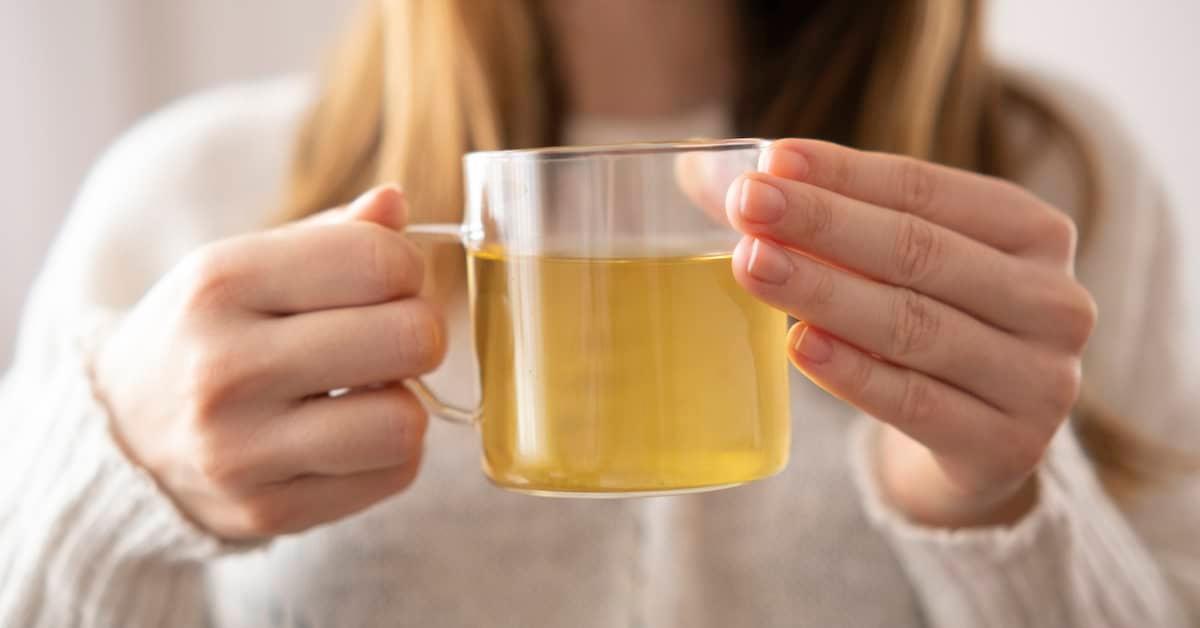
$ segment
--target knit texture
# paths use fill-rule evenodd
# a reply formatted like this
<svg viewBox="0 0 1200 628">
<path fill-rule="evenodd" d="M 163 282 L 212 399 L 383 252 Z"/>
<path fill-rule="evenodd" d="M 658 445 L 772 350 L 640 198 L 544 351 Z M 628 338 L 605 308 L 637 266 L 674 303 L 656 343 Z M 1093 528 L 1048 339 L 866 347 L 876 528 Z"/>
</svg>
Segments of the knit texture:
<svg viewBox="0 0 1200 628">
<path fill-rule="evenodd" d="M 691 496 L 622 500 L 555 500 L 511 494 L 488 485 L 478 469 L 479 439 L 473 431 L 438 422 L 430 426 L 421 476 L 411 489 L 354 517 L 257 547 L 223 544 L 189 523 L 149 476 L 130 462 L 111 438 L 107 411 L 93 394 L 88 370 L 93 349 L 113 323 L 185 254 L 206 242 L 261 228 L 278 201 L 295 125 L 312 98 L 307 81 L 290 79 L 228 88 L 189 99 L 142 123 L 116 145 L 91 174 L 31 296 L 14 365 L 0 391 L 0 625 L 17 627 L 464 626 L 794 626 L 1176 628 L 1194 624 L 1200 603 L 1200 495 L 1193 478 L 1118 505 L 1105 494 L 1068 428 L 1060 432 L 1036 477 L 1040 487 L 1037 507 L 1014 527 L 938 531 L 913 524 L 879 498 L 869 463 L 872 422 L 792 373 L 793 441 L 790 466 L 778 476 L 735 489 Z M 1182 254 L 1196 250 L 1172 224 L 1170 211 L 1111 117 L 1068 88 L 1028 79 L 1087 132 L 1103 164 L 1101 227 L 1079 261 L 1079 273 L 1100 304 L 1101 321 L 1085 362 L 1094 389 L 1149 439 L 1200 451 L 1200 404 L 1194 383 L 1200 349 L 1186 295 L 1199 292 L 1178 271 Z M 726 134 L 722 115 L 706 110 L 654 123 L 572 118 L 566 137 L 575 143 Z M 1031 165 L 1027 186 L 1070 212 L 1074 199 L 1060 150 Z M 436 382 L 451 394 L 470 390 L 473 377 L 461 311 L 451 322 L 451 353 Z"/>
</svg>

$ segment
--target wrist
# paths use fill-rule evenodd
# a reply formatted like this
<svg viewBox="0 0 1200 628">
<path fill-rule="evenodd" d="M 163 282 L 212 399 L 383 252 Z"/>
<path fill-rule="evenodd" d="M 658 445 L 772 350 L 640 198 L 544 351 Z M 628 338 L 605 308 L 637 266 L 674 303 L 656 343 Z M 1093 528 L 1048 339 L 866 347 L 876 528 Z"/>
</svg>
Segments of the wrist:
<svg viewBox="0 0 1200 628">
<path fill-rule="evenodd" d="M 881 498 L 910 521 L 921 526 L 944 528 L 963 528 L 1014 525 L 1035 508 L 1038 501 L 1038 484 L 1036 473 L 1006 485 L 994 487 L 985 492 L 969 493 L 954 484 L 928 449 L 888 425 L 877 431 L 871 447 L 872 468 Z"/>
</svg>

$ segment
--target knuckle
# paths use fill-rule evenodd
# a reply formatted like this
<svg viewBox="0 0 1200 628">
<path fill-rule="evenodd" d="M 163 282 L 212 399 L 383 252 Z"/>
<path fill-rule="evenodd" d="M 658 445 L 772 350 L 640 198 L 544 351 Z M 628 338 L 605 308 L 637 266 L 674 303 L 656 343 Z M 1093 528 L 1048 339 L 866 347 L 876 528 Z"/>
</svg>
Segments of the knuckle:
<svg viewBox="0 0 1200 628">
<path fill-rule="evenodd" d="M 794 196 L 792 200 L 794 206 L 800 210 L 796 212 L 798 223 L 798 234 L 803 241 L 814 241 L 827 235 L 831 229 L 833 218 L 833 212 L 831 196 L 826 192 L 813 187 L 803 185 L 793 192 Z"/>
<path fill-rule="evenodd" d="M 937 402 L 932 384 L 915 372 L 909 371 L 905 379 L 896 418 L 901 428 L 907 431 L 920 431 L 922 425 L 935 419 L 938 413 Z"/>
<path fill-rule="evenodd" d="M 420 291 L 424 276 L 424 261 L 416 245 L 404 237 L 387 229 L 371 223 L 353 223 L 346 226 L 352 229 L 351 247 L 363 257 L 359 263 L 363 274 L 363 280 L 369 289 L 376 293 L 391 296 L 413 295 Z"/>
<path fill-rule="evenodd" d="M 1099 320 L 1099 306 L 1092 294 L 1081 286 L 1080 287 L 1082 294 L 1080 313 L 1078 320 L 1078 326 L 1080 346 L 1084 345 L 1095 330 Z"/>
<path fill-rule="evenodd" d="M 895 175 L 901 200 L 904 205 L 903 210 L 920 215 L 925 213 L 931 206 L 935 194 L 936 176 L 929 166 L 914 158 L 905 157 L 899 159 L 895 167 Z"/>
<path fill-rule="evenodd" d="M 872 382 L 875 374 L 875 366 L 872 359 L 864 355 L 859 355 L 854 361 L 847 375 L 845 385 L 847 391 L 853 398 L 860 398 L 866 393 Z"/>
<path fill-rule="evenodd" d="M 956 487 L 965 494 L 971 495 L 985 493 L 993 488 L 998 482 L 1007 480 L 1008 473 L 995 468 L 987 468 L 975 469 L 964 464 L 960 463 L 963 470 L 953 480 Z"/>
<path fill-rule="evenodd" d="M 845 190 L 852 189 L 854 182 L 855 169 L 852 167 L 850 159 L 843 156 L 828 154 L 824 159 L 826 163 L 825 169 L 831 188 L 835 190 Z"/>
<path fill-rule="evenodd" d="M 389 241 L 381 227 L 363 223 L 352 223 L 364 241 L 361 247 L 365 257 L 363 266 L 364 280 L 375 293 L 392 295 L 405 285 L 406 264 L 400 260 L 394 242 Z"/>
<path fill-rule="evenodd" d="M 210 431 L 206 431 L 194 437 L 193 456 L 195 470 L 205 485 L 215 489 L 217 493 L 227 495 L 239 493 L 249 482 L 249 468 L 243 464 L 234 448 L 225 446 L 222 440 Z"/>
<path fill-rule="evenodd" d="M 805 263 L 806 269 L 802 276 L 802 298 L 807 307 L 822 308 L 829 305 L 834 300 L 835 284 L 835 278 L 832 270 L 823 264 L 813 263 Z"/>
<path fill-rule="evenodd" d="M 420 299 L 410 299 L 399 304 L 395 311 L 395 317 L 397 350 L 400 355 L 405 356 L 410 365 L 419 372 L 426 372 L 434 369 L 440 364 L 445 352 L 445 334 L 442 321 L 430 304 Z"/>
<path fill-rule="evenodd" d="M 1049 385 L 1047 392 L 1047 402 L 1054 414 L 1054 419 L 1060 419 L 1066 416 L 1077 401 L 1082 385 L 1082 369 L 1079 359 L 1059 359 L 1048 369 L 1046 379 Z"/>
<path fill-rule="evenodd" d="M 928 300 L 909 288 L 899 288 L 893 301 L 890 352 L 892 357 L 901 358 L 924 352 L 932 346 L 940 331 L 941 321 Z"/>
<path fill-rule="evenodd" d="M 419 468 L 419 461 L 415 460 L 399 467 L 391 472 L 387 479 L 386 490 L 392 493 L 403 491 L 407 489 L 415 482 Z"/>
<path fill-rule="evenodd" d="M 999 474 L 1008 479 L 1024 477 L 1040 465 L 1045 453 L 1046 440 L 1040 433 L 1020 432 L 1007 439 L 1012 444 L 1004 454 L 997 461 Z"/>
<path fill-rule="evenodd" d="M 207 339 L 203 345 L 195 350 L 187 367 L 190 396 L 198 418 L 216 416 L 223 405 L 253 387 L 257 377 L 253 358 L 236 343 L 218 339 Z"/>
<path fill-rule="evenodd" d="M 1051 252 L 1057 257 L 1066 260 L 1071 258 L 1074 254 L 1078 239 L 1078 229 L 1076 224 L 1069 216 L 1055 209 L 1048 209 L 1044 221 L 1040 227 L 1039 232 L 1043 241 Z"/>
<path fill-rule="evenodd" d="M 390 395 L 389 404 L 392 410 L 390 414 L 394 419 L 391 426 L 394 431 L 394 441 L 404 454 L 421 447 L 428 424 L 428 413 L 415 395 L 411 391 L 398 386 Z"/>
<path fill-rule="evenodd" d="M 1043 282 L 1043 287 L 1039 289 L 1038 303 L 1043 314 L 1041 319 L 1063 348 L 1073 352 L 1080 352 L 1086 344 L 1095 328 L 1098 318 L 1098 306 L 1089 291 L 1076 281 L 1059 277 Z"/>
<path fill-rule="evenodd" d="M 390 471 L 386 479 L 386 490 L 392 493 L 403 491 L 410 487 L 416 479 L 420 469 L 422 458 L 423 448 L 417 448 L 413 456 L 404 464 Z"/>
<path fill-rule="evenodd" d="M 235 386 L 232 374 L 237 362 L 233 352 L 222 344 L 212 341 L 197 350 L 192 357 L 188 368 L 191 400 L 197 411 L 198 418 L 205 418 L 215 414 L 218 406 L 232 395 Z"/>
<path fill-rule="evenodd" d="M 1000 198 L 1010 199 L 1010 202 L 1020 205 L 1026 205 L 1033 206 L 1046 204 L 1038 196 L 1030 191 L 1025 187 L 1013 181 L 994 175 L 982 175 L 982 178 L 994 187 L 996 195 Z"/>
<path fill-rule="evenodd" d="M 894 247 L 892 266 L 895 280 L 899 285 L 910 286 L 916 285 L 940 269 L 943 263 L 942 244 L 931 224 L 924 220 L 908 214 L 900 214 L 900 223 Z"/>
<path fill-rule="evenodd" d="M 413 294 L 419 293 L 423 286 L 426 271 L 425 264 L 425 259 L 418 245 L 406 238 L 401 237 L 402 262 L 407 283 L 406 287 L 409 292 Z"/>
<path fill-rule="evenodd" d="M 1066 339 L 1069 348 L 1078 351 L 1084 347 L 1095 328 L 1098 318 L 1098 306 L 1090 293 L 1081 285 L 1075 283 L 1073 289 L 1068 291 L 1072 296 L 1063 307 L 1061 315 Z"/>
<path fill-rule="evenodd" d="M 241 272 L 235 247 L 226 242 L 207 246 L 187 256 L 181 266 L 185 278 L 184 283 L 185 304 L 190 307 L 199 308 L 223 305 L 232 301 Z"/>
<path fill-rule="evenodd" d="M 260 497 L 255 499 L 248 499 L 238 505 L 238 526 L 244 536 L 262 538 L 275 536 L 294 531 L 293 516 L 275 500 Z"/>
</svg>

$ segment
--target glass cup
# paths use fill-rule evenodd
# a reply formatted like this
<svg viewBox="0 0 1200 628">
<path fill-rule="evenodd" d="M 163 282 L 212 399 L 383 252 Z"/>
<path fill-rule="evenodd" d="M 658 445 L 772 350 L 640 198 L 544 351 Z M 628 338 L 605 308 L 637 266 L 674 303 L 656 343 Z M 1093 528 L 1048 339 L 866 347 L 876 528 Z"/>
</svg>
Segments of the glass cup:
<svg viewBox="0 0 1200 628">
<path fill-rule="evenodd" d="M 477 425 L 482 439 L 484 473 L 498 486 L 534 494 L 577 497 L 667 494 L 723 488 L 770 476 L 787 465 L 790 431 L 787 366 L 784 344 L 786 315 L 754 299 L 735 282 L 729 257 L 740 236 L 724 219 L 724 192 L 739 173 L 754 169 L 767 141 L 749 139 L 706 142 L 658 143 L 468 153 L 465 160 L 466 205 L 463 225 L 412 225 L 408 233 L 449 235 L 462 242 L 467 254 L 469 301 L 481 392 L 480 406 L 468 410 L 443 401 L 419 380 L 412 383 L 435 415 Z"/>
</svg>

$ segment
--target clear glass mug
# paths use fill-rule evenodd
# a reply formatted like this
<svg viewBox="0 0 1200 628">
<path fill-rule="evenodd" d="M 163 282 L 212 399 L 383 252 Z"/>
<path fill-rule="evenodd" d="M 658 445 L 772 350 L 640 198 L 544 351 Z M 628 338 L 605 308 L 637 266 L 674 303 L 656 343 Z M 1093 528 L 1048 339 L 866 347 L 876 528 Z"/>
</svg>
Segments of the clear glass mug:
<svg viewBox="0 0 1200 628">
<path fill-rule="evenodd" d="M 537 494 L 564 496 L 618 496 L 664 494 L 724 488 L 772 475 L 787 464 L 790 430 L 784 314 L 752 298 L 734 280 L 729 256 L 740 237 L 723 218 L 724 192 L 738 174 L 755 168 L 766 141 L 751 139 L 708 142 L 658 143 L 468 153 L 465 161 L 466 205 L 463 225 L 412 225 L 409 234 L 449 236 L 461 241 L 467 252 L 469 302 L 481 392 L 480 406 L 469 410 L 446 403 L 419 381 L 412 382 L 435 415 L 477 425 L 482 437 L 484 473 L 500 487 Z"/>
</svg>

